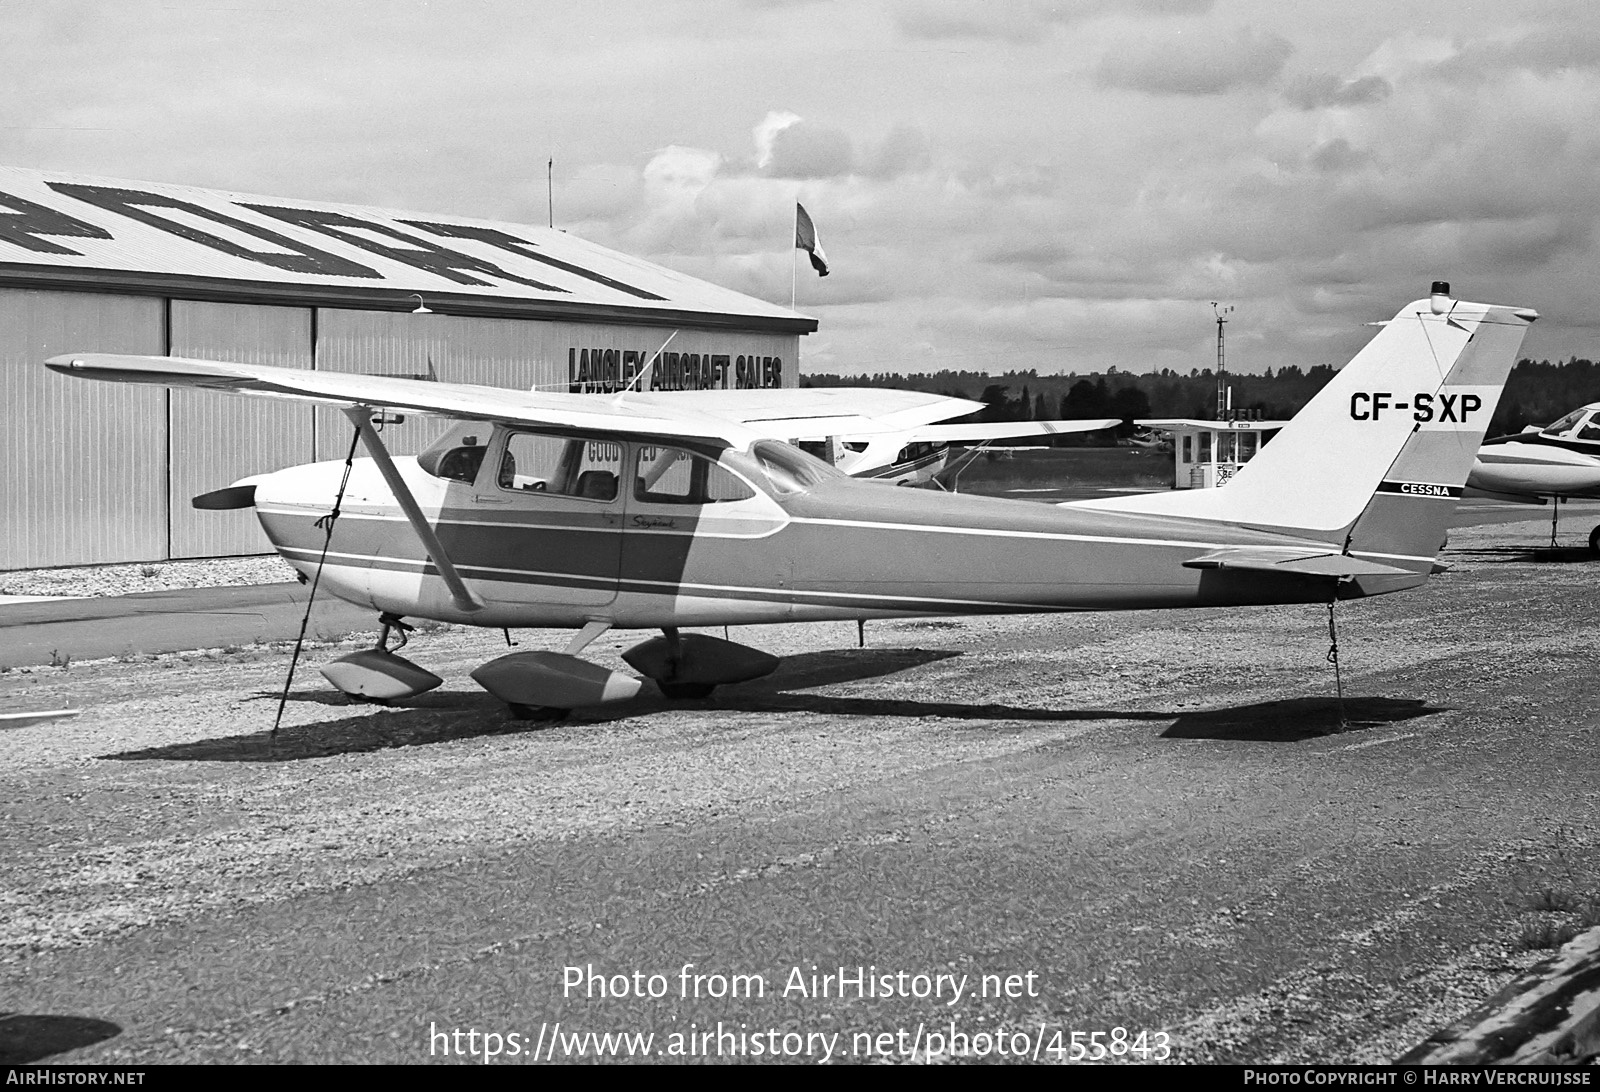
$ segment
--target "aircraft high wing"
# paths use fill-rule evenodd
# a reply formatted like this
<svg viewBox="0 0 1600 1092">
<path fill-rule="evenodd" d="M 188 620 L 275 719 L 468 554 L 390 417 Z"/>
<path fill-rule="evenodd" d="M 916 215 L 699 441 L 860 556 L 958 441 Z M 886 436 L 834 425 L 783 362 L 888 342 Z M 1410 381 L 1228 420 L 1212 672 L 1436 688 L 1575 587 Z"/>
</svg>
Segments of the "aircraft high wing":
<svg viewBox="0 0 1600 1092">
<path fill-rule="evenodd" d="M 323 673 L 346 694 L 386 700 L 410 697 L 443 680 L 389 649 L 388 636 L 408 616 L 498 628 L 557 628 L 576 632 L 563 652 L 513 652 L 478 668 L 472 676 L 523 716 L 631 697 L 642 681 L 579 658 L 587 644 L 610 628 L 662 630 L 623 658 L 670 697 L 695 696 L 772 671 L 778 661 L 760 650 L 680 629 L 781 621 L 1326 602 L 1423 585 L 1533 311 L 1450 300 L 1447 288 L 1407 306 L 1226 487 L 1059 505 L 894 489 L 852 479 L 712 398 L 551 394 L 206 361 L 85 353 L 53 357 L 47 366 L 66 375 L 328 403 L 342 409 L 370 457 L 265 473 L 198 500 L 216 506 L 253 506 L 269 539 L 293 566 L 339 596 L 379 612 L 378 646 L 332 663 Z M 453 420 L 446 434 L 417 458 L 392 458 L 371 419 L 393 409 Z"/>
<path fill-rule="evenodd" d="M 1556 503 L 1553 511 L 1551 543 L 1554 547 L 1560 500 L 1579 498 L 1600 498 L 1600 403 L 1591 403 L 1571 412 L 1544 429 L 1528 428 L 1523 433 L 1487 439 L 1480 448 L 1467 482 L 1465 496 L 1541 504 L 1547 497 Z M 1590 550 L 1600 556 L 1600 526 L 1596 526 L 1589 535 Z"/>
</svg>

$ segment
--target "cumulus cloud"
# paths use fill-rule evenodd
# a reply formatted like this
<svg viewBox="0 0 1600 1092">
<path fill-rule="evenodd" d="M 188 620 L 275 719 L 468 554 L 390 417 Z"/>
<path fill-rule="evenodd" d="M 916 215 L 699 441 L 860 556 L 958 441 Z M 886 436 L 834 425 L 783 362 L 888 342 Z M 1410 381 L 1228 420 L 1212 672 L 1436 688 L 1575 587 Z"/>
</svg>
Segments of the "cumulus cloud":
<svg viewBox="0 0 1600 1092">
<path fill-rule="evenodd" d="M 1337 137 L 1318 146 L 1308 157 L 1309 164 L 1318 171 L 1327 172 L 1339 172 L 1353 170 L 1370 161 L 1370 155 L 1353 148 L 1345 138 Z"/>
<path fill-rule="evenodd" d="M 914 126 L 901 124 L 891 130 L 882 143 L 872 151 L 864 167 L 864 173 L 873 178 L 888 179 L 925 170 L 931 166 L 932 160 L 929 142 L 922 130 Z"/>
<path fill-rule="evenodd" d="M 1600 31 L 1580 25 L 1570 25 L 1557 29 L 1537 30 L 1514 37 L 1498 38 L 1471 42 L 1436 65 L 1435 74 L 1443 78 L 1473 83 L 1510 71 L 1552 74 L 1564 69 L 1600 69 Z"/>
<path fill-rule="evenodd" d="M 768 167 L 772 160 L 774 143 L 778 135 L 784 130 L 802 120 L 799 115 L 785 111 L 770 111 L 753 130 L 753 134 L 756 150 L 756 165 L 763 170 Z"/>
<path fill-rule="evenodd" d="M 1215 0 L 998 0 L 976 5 L 969 0 L 916 0 L 899 5 L 895 20 L 901 32 L 910 38 L 928 40 L 971 38 L 1001 40 L 1025 43 L 1035 41 L 1053 28 L 1107 15 L 1160 16 L 1205 14 L 1212 8 Z"/>
<path fill-rule="evenodd" d="M 1220 95 L 1236 88 L 1265 85 L 1278 77 L 1294 47 L 1279 35 L 1242 28 L 1232 35 L 1220 35 L 1198 30 L 1170 32 L 1158 35 L 1143 34 L 1121 38 L 1108 49 L 1094 71 L 1098 86 L 1172 95 Z"/>
<path fill-rule="evenodd" d="M 1300 78 L 1285 88 L 1285 97 L 1294 105 L 1303 110 L 1312 110 L 1338 106 L 1351 107 L 1381 102 L 1393 92 L 1393 85 L 1381 76 L 1369 76 L 1346 80 L 1336 75 L 1323 73 Z"/>
<path fill-rule="evenodd" d="M 764 167 L 767 173 L 774 176 L 798 179 L 828 178 L 849 174 L 853 168 L 854 159 L 851 141 L 842 131 L 797 120 L 773 133 L 771 152 Z"/>
</svg>

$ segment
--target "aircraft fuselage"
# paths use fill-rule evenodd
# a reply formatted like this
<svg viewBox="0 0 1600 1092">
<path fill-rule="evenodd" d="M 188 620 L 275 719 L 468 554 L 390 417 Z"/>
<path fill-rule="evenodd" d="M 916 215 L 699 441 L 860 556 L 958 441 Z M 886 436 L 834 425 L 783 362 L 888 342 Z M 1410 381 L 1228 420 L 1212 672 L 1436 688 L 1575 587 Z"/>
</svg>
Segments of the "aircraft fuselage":
<svg viewBox="0 0 1600 1092">
<path fill-rule="evenodd" d="M 1185 568 L 1183 562 L 1222 546 L 1328 549 L 1327 542 L 1224 524 L 896 488 L 835 475 L 801 489 L 776 489 L 746 452 L 722 452 L 717 465 L 752 485 L 743 495 L 711 503 L 663 502 L 644 487 L 644 478 L 604 499 L 569 495 L 490 472 L 507 441 L 497 432 L 487 461 L 471 482 L 440 478 L 408 457 L 394 460 L 455 566 L 486 606 L 469 614 L 452 598 L 372 461 L 356 460 L 322 573 L 322 587 L 350 601 L 385 612 L 496 627 L 576 627 L 594 621 L 635 628 L 1030 611 L 1102 610 L 1322 601 L 1330 594 L 1324 583 L 1290 578 L 1263 580 L 1232 572 Z M 321 462 L 257 478 L 254 504 L 268 536 L 289 561 L 308 575 L 316 566 L 343 464 Z"/>
</svg>

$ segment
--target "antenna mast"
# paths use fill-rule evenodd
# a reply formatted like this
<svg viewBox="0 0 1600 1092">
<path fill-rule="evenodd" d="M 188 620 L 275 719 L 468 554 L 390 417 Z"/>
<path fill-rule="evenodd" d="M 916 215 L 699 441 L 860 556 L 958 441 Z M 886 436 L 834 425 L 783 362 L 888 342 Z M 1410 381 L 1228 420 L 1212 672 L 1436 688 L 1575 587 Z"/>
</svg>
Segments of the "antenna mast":
<svg viewBox="0 0 1600 1092">
<path fill-rule="evenodd" d="M 1217 327 L 1217 390 L 1216 419 L 1220 421 L 1225 419 L 1227 411 L 1227 399 L 1224 375 L 1225 367 L 1224 338 L 1224 326 L 1228 320 L 1224 317 L 1235 309 L 1230 305 L 1223 306 L 1218 302 L 1212 301 Z"/>
<path fill-rule="evenodd" d="M 548 226 L 553 229 L 553 153 L 547 163 L 547 189 L 548 211 Z"/>
</svg>

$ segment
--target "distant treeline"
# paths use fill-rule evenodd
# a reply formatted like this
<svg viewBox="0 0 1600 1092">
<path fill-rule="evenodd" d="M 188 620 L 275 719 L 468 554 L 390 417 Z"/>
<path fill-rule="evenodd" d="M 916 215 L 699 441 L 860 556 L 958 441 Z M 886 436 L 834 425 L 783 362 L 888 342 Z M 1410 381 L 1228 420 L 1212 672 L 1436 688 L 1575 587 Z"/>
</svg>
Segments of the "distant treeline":
<svg viewBox="0 0 1600 1092">
<path fill-rule="evenodd" d="M 922 391 L 984 402 L 987 408 L 975 419 L 993 421 L 1098 418 L 1215 418 L 1217 381 L 1212 369 L 1194 370 L 1186 375 L 1167 369 L 1154 373 L 1128 373 L 1112 368 L 1105 373 L 1040 375 L 1033 370 L 996 375 L 952 370 L 905 375 L 882 373 L 869 376 L 807 375 L 801 381 L 805 387 L 884 387 Z M 1600 370 L 1591 360 L 1574 358 L 1564 362 L 1521 360 L 1512 371 L 1488 435 L 1518 432 L 1527 424 L 1545 425 L 1587 402 L 1600 401 Z M 1316 365 L 1304 371 L 1294 365 L 1261 374 L 1225 374 L 1233 411 L 1265 419 L 1292 418 L 1337 372 L 1328 365 Z"/>
</svg>

